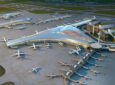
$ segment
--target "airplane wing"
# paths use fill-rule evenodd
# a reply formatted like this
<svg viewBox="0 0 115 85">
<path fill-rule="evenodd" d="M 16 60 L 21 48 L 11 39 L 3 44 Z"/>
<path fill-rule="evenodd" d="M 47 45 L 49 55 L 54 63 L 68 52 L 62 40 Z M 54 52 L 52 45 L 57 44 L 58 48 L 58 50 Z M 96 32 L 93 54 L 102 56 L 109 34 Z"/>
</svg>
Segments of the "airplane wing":
<svg viewBox="0 0 115 85">
<path fill-rule="evenodd" d="M 15 53 L 10 56 L 13 57 L 14 57 L 18 55 L 18 53 Z"/>
<path fill-rule="evenodd" d="M 63 78 L 64 85 L 67 85 L 66 81 L 67 83 L 67 79 L 65 78 Z"/>
<path fill-rule="evenodd" d="M 20 55 L 24 55 L 25 53 L 24 52 L 20 52 Z"/>
</svg>

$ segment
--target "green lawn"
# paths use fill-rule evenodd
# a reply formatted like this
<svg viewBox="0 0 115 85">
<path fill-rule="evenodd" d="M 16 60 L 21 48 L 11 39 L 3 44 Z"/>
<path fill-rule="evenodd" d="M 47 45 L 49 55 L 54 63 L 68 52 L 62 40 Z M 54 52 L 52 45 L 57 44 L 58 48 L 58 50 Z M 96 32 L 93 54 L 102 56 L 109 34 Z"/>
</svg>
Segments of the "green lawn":
<svg viewBox="0 0 115 85">
<path fill-rule="evenodd" d="M 111 30 L 115 30 L 115 27 L 114 27 L 112 28 L 111 29 Z"/>
<path fill-rule="evenodd" d="M 114 35 L 115 37 L 115 33 L 111 33 Z"/>
<path fill-rule="evenodd" d="M 57 4 L 48 4 L 40 3 L 36 3 L 36 5 L 46 7 L 56 8 L 68 10 L 90 10 L 91 8 L 87 6 L 76 5 L 70 6 L 72 5 L 65 5 L 59 4 L 61 5 Z"/>
<path fill-rule="evenodd" d="M 100 14 L 103 14 L 115 16 L 115 11 L 98 11 L 94 13 Z"/>
<path fill-rule="evenodd" d="M 95 6 L 96 8 L 101 9 L 115 9 L 115 5 L 111 5 L 107 6 Z"/>
<path fill-rule="evenodd" d="M 4 1 L 0 1 L 0 4 L 8 4 L 9 2 Z"/>
<path fill-rule="evenodd" d="M 0 67 L 0 77 L 4 75 L 5 74 L 5 70 L 1 65 Z"/>
<path fill-rule="evenodd" d="M 29 12 L 32 12 L 30 13 L 41 14 L 45 14 L 54 13 L 54 12 L 46 10 L 34 10 Z"/>
<path fill-rule="evenodd" d="M 13 8 L 8 8 L 0 7 L 0 13 L 10 12 L 15 11 L 17 10 Z"/>
<path fill-rule="evenodd" d="M 100 25 L 107 25 L 112 23 L 109 22 L 104 22 L 100 23 Z"/>
<path fill-rule="evenodd" d="M 53 6 L 56 8 L 62 8 L 68 10 L 90 10 L 90 8 L 86 6 L 67 6 L 61 5 L 63 6 Z"/>
<path fill-rule="evenodd" d="M 18 3 L 29 2 L 27 1 L 29 0 L 13 0 L 9 2 L 13 3 L 11 2 Z"/>
<path fill-rule="evenodd" d="M 0 85 L 15 85 L 15 83 L 11 82 L 5 82 Z"/>
<path fill-rule="evenodd" d="M 65 5 L 61 4 L 58 4 L 54 3 L 56 4 L 50 3 L 52 4 L 48 3 L 36 2 L 34 2 L 30 1 L 32 2 L 25 0 L 12 0 L 12 2 L 19 3 L 33 4 L 37 6 L 46 7 L 56 8 L 68 10 L 91 10 L 92 8 L 87 6 L 81 5 L 75 5 L 63 4 Z"/>
</svg>

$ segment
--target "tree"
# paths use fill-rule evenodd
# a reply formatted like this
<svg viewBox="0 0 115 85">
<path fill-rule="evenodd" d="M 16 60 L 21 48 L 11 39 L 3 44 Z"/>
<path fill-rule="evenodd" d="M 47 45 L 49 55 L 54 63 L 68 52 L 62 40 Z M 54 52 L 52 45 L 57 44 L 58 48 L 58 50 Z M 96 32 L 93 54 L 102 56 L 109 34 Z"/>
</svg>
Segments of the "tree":
<svg viewBox="0 0 115 85">
<path fill-rule="evenodd" d="M 73 2 L 71 3 L 76 2 L 92 2 L 105 3 L 115 2 L 115 0 L 12 0 L 15 1 L 20 1 L 18 2 L 23 1 L 33 1 L 46 2 L 64 2 L 62 3 L 67 2 Z"/>
</svg>

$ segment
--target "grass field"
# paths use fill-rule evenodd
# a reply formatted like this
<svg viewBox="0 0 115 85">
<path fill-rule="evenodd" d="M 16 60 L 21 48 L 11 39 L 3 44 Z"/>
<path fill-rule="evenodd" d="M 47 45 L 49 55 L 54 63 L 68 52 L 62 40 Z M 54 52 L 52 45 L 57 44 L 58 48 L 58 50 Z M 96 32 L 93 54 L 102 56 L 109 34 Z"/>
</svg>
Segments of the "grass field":
<svg viewBox="0 0 115 85">
<path fill-rule="evenodd" d="M 45 14 L 54 13 L 54 12 L 46 10 L 34 10 L 29 12 L 32 12 L 30 13 L 41 14 Z"/>
<path fill-rule="evenodd" d="M 5 74 L 5 70 L 1 65 L 0 67 L 0 77 L 4 75 Z"/>
<path fill-rule="evenodd" d="M 0 1 L 0 4 L 8 4 L 9 2 L 4 1 Z"/>
<path fill-rule="evenodd" d="M 10 2 L 13 3 L 11 2 L 18 3 L 29 2 L 26 0 L 12 0 L 8 2 Z"/>
<path fill-rule="evenodd" d="M 76 6 L 77 5 L 70 6 L 72 5 L 67 5 L 59 4 L 61 5 L 57 4 L 48 4 L 40 3 L 36 3 L 36 5 L 46 7 L 56 8 L 68 10 L 91 10 L 91 8 L 87 6 L 82 6 L 78 5 Z"/>
<path fill-rule="evenodd" d="M 115 30 L 115 27 L 114 27 L 112 28 L 111 29 L 111 30 Z"/>
<path fill-rule="evenodd" d="M 106 5 L 108 6 L 95 6 L 96 8 L 101 9 L 115 9 L 115 5 L 108 5 L 110 6 Z"/>
<path fill-rule="evenodd" d="M 100 25 L 107 25 L 112 23 L 109 22 L 104 22 L 100 23 Z"/>
<path fill-rule="evenodd" d="M 115 16 L 115 11 L 98 11 L 94 13 L 100 14 L 103 14 Z"/>
<path fill-rule="evenodd" d="M 16 85 L 12 82 L 4 82 L 6 83 L 2 83 L 1 85 Z"/>
<path fill-rule="evenodd" d="M 17 10 L 14 8 L 10 8 L 0 7 L 0 13 L 10 12 L 15 11 Z"/>
<path fill-rule="evenodd" d="M 62 8 L 68 10 L 90 10 L 90 8 L 86 6 L 67 6 L 61 5 L 63 6 L 55 6 L 55 8 Z"/>
</svg>

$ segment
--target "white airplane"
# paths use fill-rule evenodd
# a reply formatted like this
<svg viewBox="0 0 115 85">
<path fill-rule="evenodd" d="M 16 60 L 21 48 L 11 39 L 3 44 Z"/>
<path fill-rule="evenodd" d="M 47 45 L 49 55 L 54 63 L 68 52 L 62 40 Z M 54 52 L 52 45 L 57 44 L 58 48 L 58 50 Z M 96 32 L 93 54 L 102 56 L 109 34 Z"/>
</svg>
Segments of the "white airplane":
<svg viewBox="0 0 115 85">
<path fill-rule="evenodd" d="M 112 30 L 108 29 L 107 33 L 114 37 L 115 39 L 115 36 L 112 34 L 115 33 L 115 30 Z"/>
<path fill-rule="evenodd" d="M 19 50 L 17 50 L 17 53 L 15 53 L 12 55 L 11 56 L 18 58 L 16 59 L 25 58 L 25 53 Z"/>
<path fill-rule="evenodd" d="M 80 55 L 80 54 L 79 50 L 73 49 L 72 49 L 67 53 L 71 54 L 75 54 Z"/>
<path fill-rule="evenodd" d="M 31 72 L 36 74 L 37 73 L 38 73 L 41 68 L 37 67 L 32 68 L 32 71 Z"/>
<path fill-rule="evenodd" d="M 77 61 L 77 63 L 80 59 L 80 57 L 76 57 L 71 59 L 74 61 Z"/>
<path fill-rule="evenodd" d="M 82 50 L 78 44 L 76 47 L 76 48 L 79 52 L 80 51 Z"/>
<path fill-rule="evenodd" d="M 8 38 L 7 40 L 4 36 L 1 41 L 0 39 L 1 42 L 7 42 L 8 40 Z"/>
<path fill-rule="evenodd" d="M 94 75 L 100 74 L 102 73 L 95 70 L 91 70 L 93 69 L 89 70 L 90 72 L 94 73 Z"/>
<path fill-rule="evenodd" d="M 50 74 L 46 74 L 45 77 L 50 79 L 59 78 L 63 78 L 64 84 L 65 85 L 67 85 L 67 80 L 72 81 L 70 82 L 76 83 L 80 85 L 87 85 L 84 81 L 82 84 L 82 82 L 71 79 L 70 76 L 72 72 L 71 70 L 67 71 L 67 70 L 60 69 L 61 73 L 62 74 L 53 74 L 55 73 Z M 85 77 L 89 78 L 90 77 L 84 76 L 83 77 L 87 78 Z"/>
<path fill-rule="evenodd" d="M 66 82 L 68 80 L 72 82 L 77 83 L 79 85 L 87 85 L 87 83 L 79 81 L 74 80 L 70 78 L 71 74 L 76 74 L 81 77 L 85 78 L 86 79 L 92 79 L 90 77 L 86 76 L 83 75 L 75 72 L 72 71 L 74 70 L 70 70 L 60 69 L 61 72 L 63 72 L 61 77 L 63 77 L 64 81 L 64 85 L 67 85 Z M 78 75 L 78 74 L 79 74 L 80 75 Z"/>
<path fill-rule="evenodd" d="M 35 30 L 35 33 L 38 34 L 39 34 L 38 30 Z"/>
<path fill-rule="evenodd" d="M 45 77 L 47 78 L 54 79 L 52 78 L 62 77 L 62 75 L 58 75 L 53 73 L 51 74 L 46 74 Z"/>
<path fill-rule="evenodd" d="M 13 17 L 15 17 L 21 14 L 21 12 L 13 12 L 11 13 L 1 14 L 0 17 L 2 19 L 9 19 Z"/>
<path fill-rule="evenodd" d="M 35 51 L 38 47 L 39 49 L 41 45 L 37 45 L 34 43 L 33 42 L 32 46 L 31 46 L 28 48 L 33 48 Z"/>
<path fill-rule="evenodd" d="M 95 57 L 90 55 L 90 53 L 86 53 L 85 57 L 86 56 L 91 56 L 89 57 L 95 60 L 101 61 L 105 60 L 101 58 L 97 58 Z"/>
<path fill-rule="evenodd" d="M 105 59 L 99 58 L 98 58 L 91 56 L 91 58 L 99 61 L 103 61 Z"/>
<path fill-rule="evenodd" d="M 75 74 L 86 79 L 86 80 L 89 79 L 87 80 L 92 80 L 92 78 L 88 76 L 86 76 L 77 72 L 75 72 Z"/>
<path fill-rule="evenodd" d="M 64 46 L 64 43 L 63 42 L 59 42 L 57 43 L 61 46 Z"/>
<path fill-rule="evenodd" d="M 65 62 L 61 61 L 56 61 L 62 66 L 69 66 L 69 67 L 73 65 L 71 64 L 69 64 Z"/>
<path fill-rule="evenodd" d="M 24 19 L 20 19 L 8 22 L 4 23 L 2 23 L 0 24 L 0 28 L 12 28 L 12 26 L 14 26 L 24 24 L 32 24 L 31 20 L 33 19 L 29 18 L 26 18 Z"/>
<path fill-rule="evenodd" d="M 108 33 L 111 33 L 109 34 L 114 33 L 115 33 L 115 30 L 108 29 Z"/>
<path fill-rule="evenodd" d="M 51 48 L 52 46 L 52 44 L 51 43 L 47 43 L 46 46 L 47 48 Z"/>
</svg>

